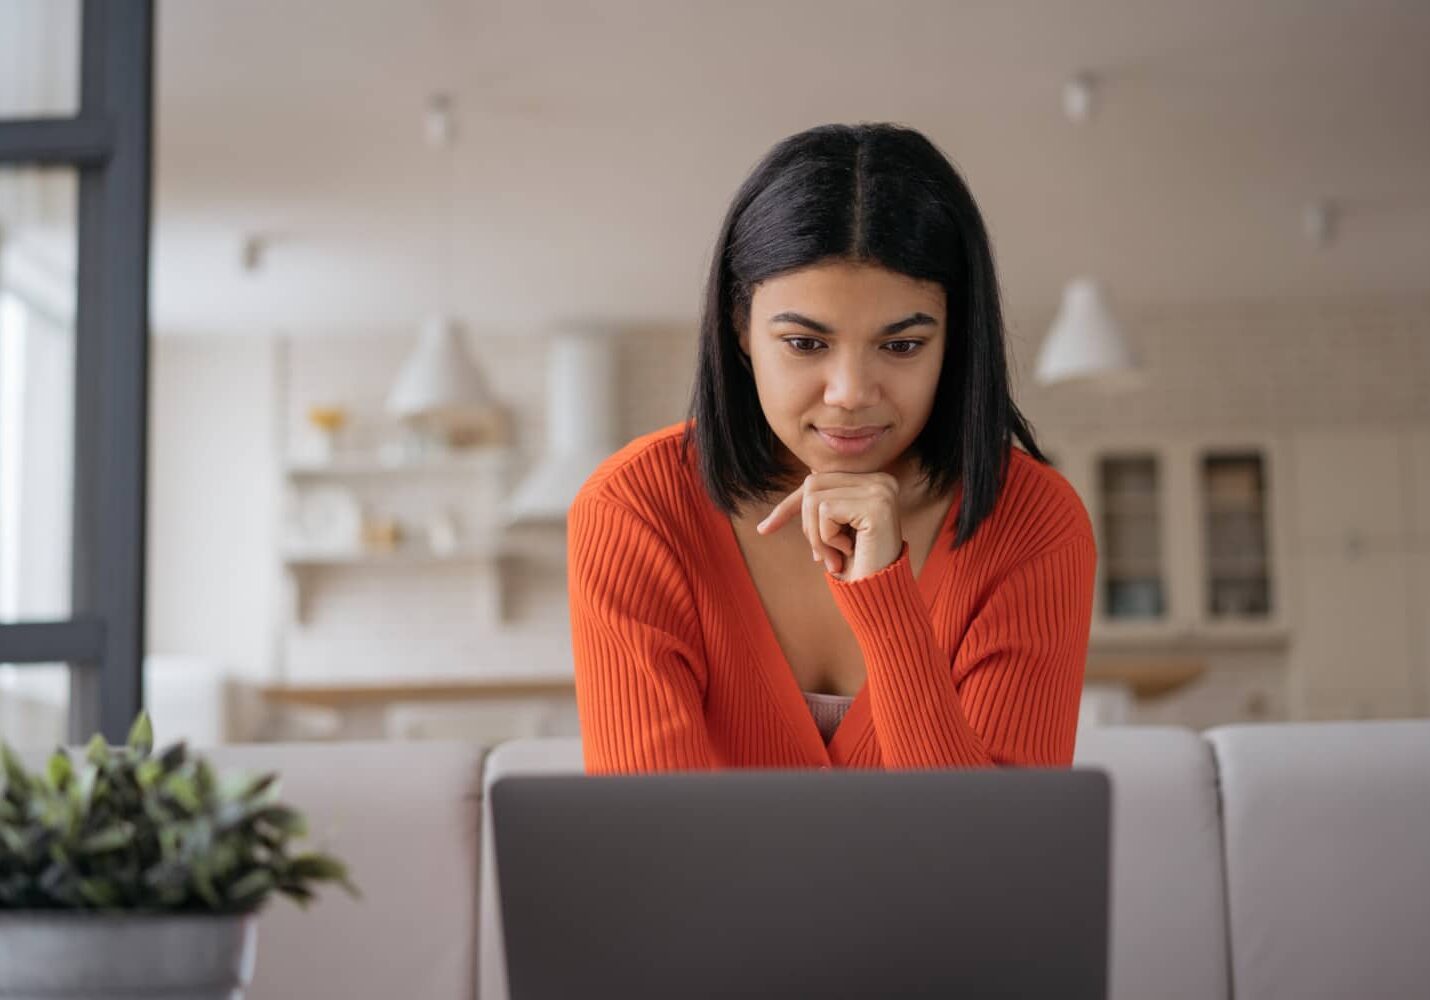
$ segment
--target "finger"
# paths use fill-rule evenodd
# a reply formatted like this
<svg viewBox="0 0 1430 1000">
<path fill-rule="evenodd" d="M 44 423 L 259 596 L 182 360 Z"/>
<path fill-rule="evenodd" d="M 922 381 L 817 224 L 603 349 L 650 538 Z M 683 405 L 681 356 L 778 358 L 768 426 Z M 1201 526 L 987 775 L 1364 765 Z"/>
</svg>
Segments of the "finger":
<svg viewBox="0 0 1430 1000">
<path fill-rule="evenodd" d="M 825 500 L 819 505 L 819 532 L 824 541 L 847 556 L 852 555 L 855 544 L 849 533 L 851 528 L 833 515 L 833 501 Z"/>
<path fill-rule="evenodd" d="M 757 532 L 763 535 L 772 533 L 778 530 L 792 518 L 802 499 L 804 491 L 803 484 L 801 487 L 783 498 L 756 527 Z"/>
<path fill-rule="evenodd" d="M 833 553 L 826 560 L 826 569 L 834 575 L 842 571 L 852 553 L 852 546 L 843 534 L 847 527 L 832 516 L 833 505 L 831 501 L 825 500 L 818 504 L 816 515 L 817 530 L 821 539 Z"/>
<path fill-rule="evenodd" d="M 813 561 L 823 561 L 829 572 L 837 572 L 837 567 L 841 562 L 843 554 L 826 542 L 820 530 L 820 508 L 823 498 L 818 492 L 807 490 L 802 508 L 804 533 L 811 543 Z"/>
</svg>

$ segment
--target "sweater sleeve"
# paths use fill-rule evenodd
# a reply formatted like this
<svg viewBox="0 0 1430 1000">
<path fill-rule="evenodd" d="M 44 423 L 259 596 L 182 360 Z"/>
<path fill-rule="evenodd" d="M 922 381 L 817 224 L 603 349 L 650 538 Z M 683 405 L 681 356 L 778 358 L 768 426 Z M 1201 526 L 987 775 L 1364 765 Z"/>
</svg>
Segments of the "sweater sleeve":
<svg viewBox="0 0 1430 1000">
<path fill-rule="evenodd" d="M 593 774 L 705 769 L 717 766 L 701 708 L 706 665 L 694 601 L 684 571 L 670 546 L 646 520 L 617 502 L 582 497 L 572 506 L 568 518 L 568 589 L 578 711 L 587 773 Z"/>
<path fill-rule="evenodd" d="M 1028 558 L 999 581 L 951 657 L 938 645 L 929 612 L 911 572 L 907 542 L 896 561 L 875 574 L 849 583 L 827 576 L 835 601 L 854 633 L 864 655 L 873 721 L 886 769 L 995 766 L 1071 766 L 1090 626 L 1096 561 L 1095 541 L 1080 535 Z"/>
</svg>

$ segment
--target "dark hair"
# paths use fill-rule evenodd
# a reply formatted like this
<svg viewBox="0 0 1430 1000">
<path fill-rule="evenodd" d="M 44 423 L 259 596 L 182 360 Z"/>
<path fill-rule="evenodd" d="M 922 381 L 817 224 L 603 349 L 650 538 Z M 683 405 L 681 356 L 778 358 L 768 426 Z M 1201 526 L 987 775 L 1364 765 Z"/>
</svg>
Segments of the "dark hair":
<svg viewBox="0 0 1430 1000">
<path fill-rule="evenodd" d="M 764 501 L 778 486 L 782 474 L 774 434 L 761 409 L 749 360 L 739 348 L 735 312 L 746 322 L 755 284 L 782 273 L 833 259 L 873 263 L 916 279 L 938 281 L 947 296 L 947 341 L 936 396 L 927 423 L 912 447 L 929 487 L 938 495 L 964 484 L 953 548 L 963 545 L 992 510 L 1005 479 L 1013 435 L 1035 459 L 1047 464 L 1029 425 L 1010 397 L 1000 296 L 989 239 L 972 195 L 950 161 L 919 131 L 892 124 L 820 125 L 786 138 L 769 151 L 739 188 L 722 224 L 710 268 L 702 314 L 696 374 L 682 452 L 695 443 L 704 486 L 719 509 L 733 515 L 744 501 Z"/>
</svg>

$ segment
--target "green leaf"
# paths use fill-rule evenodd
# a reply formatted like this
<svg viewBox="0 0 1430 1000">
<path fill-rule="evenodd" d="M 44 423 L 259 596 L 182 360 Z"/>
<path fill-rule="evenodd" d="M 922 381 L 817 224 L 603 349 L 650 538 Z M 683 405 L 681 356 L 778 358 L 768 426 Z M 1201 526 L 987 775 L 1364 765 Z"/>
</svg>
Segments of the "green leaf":
<svg viewBox="0 0 1430 1000">
<path fill-rule="evenodd" d="M 282 883 L 277 886 L 277 890 L 295 902 L 301 907 L 305 909 L 315 897 L 315 893 L 300 884 L 294 883 Z"/>
<path fill-rule="evenodd" d="M 96 733 L 91 739 L 86 748 L 86 759 L 92 763 L 102 766 L 108 762 L 111 756 L 110 749 L 102 734 Z"/>
<path fill-rule="evenodd" d="M 132 843 L 135 835 L 135 827 L 122 819 L 119 824 L 89 836 L 80 842 L 80 850 L 85 853 L 93 854 L 120 849 Z"/>
<path fill-rule="evenodd" d="M 179 740 L 167 748 L 159 757 L 164 773 L 179 769 L 186 761 L 188 751 L 186 741 Z"/>
<path fill-rule="evenodd" d="M 270 805 L 254 813 L 252 817 L 254 822 L 266 824 L 283 833 L 293 836 L 304 836 L 307 832 L 306 820 L 292 808 L 281 805 Z"/>
<path fill-rule="evenodd" d="M 62 749 L 56 749 L 49 759 L 47 772 L 50 785 L 57 791 L 64 791 L 73 777 L 73 767 L 67 753 Z"/>
<path fill-rule="evenodd" d="M 195 783 L 196 789 L 202 800 L 206 802 L 212 799 L 218 783 L 211 767 L 206 760 L 200 759 L 195 764 Z"/>
<path fill-rule="evenodd" d="M 176 801 L 183 808 L 191 814 L 197 814 L 202 810 L 203 804 L 194 783 L 187 775 L 180 773 L 169 775 L 163 782 L 162 787 L 163 791 Z"/>
<path fill-rule="evenodd" d="M 99 779 L 99 768 L 91 763 L 86 763 L 79 772 L 78 779 L 72 786 L 72 799 L 81 815 L 87 815 L 94 803 L 96 790 Z M 103 799 L 103 789 L 99 797 Z"/>
<path fill-rule="evenodd" d="M 353 898 L 361 898 L 361 892 L 351 880 L 346 865 L 330 855 L 318 853 L 306 853 L 293 858 L 288 869 L 289 877 L 294 879 L 338 882 Z"/>
<path fill-rule="evenodd" d="M 111 883 L 100 878 L 89 878 L 79 880 L 77 887 L 78 892 L 85 900 L 98 907 L 105 908 L 118 907 L 122 901 L 122 897 L 116 887 Z"/>
<path fill-rule="evenodd" d="M 8 783 L 19 791 L 28 793 L 32 790 L 34 782 L 28 772 L 8 744 L 0 744 L 0 760 L 3 760 L 3 767 Z"/>
<path fill-rule="evenodd" d="M 199 896 L 214 909 L 219 909 L 222 905 L 222 901 L 215 888 L 209 868 L 206 862 L 200 860 L 194 862 L 191 869 L 192 880 L 195 889 Z"/>
<path fill-rule="evenodd" d="M 150 758 L 145 760 L 136 767 L 134 774 L 136 781 L 141 789 L 151 788 L 164 773 L 164 767 L 162 761 Z"/>
<path fill-rule="evenodd" d="M 17 855 L 27 855 L 29 848 L 29 841 L 23 832 L 12 825 L 0 825 L 0 838 L 7 849 Z"/>
<path fill-rule="evenodd" d="M 240 799 L 251 802 L 257 800 L 270 790 L 276 791 L 279 777 L 275 771 L 259 776 L 252 780 L 238 795 Z"/>
<path fill-rule="evenodd" d="M 229 886 L 226 894 L 229 900 L 234 901 L 245 900 L 255 896 L 260 897 L 273 889 L 275 882 L 274 876 L 270 871 L 263 869 L 255 869 L 234 882 Z"/>
<path fill-rule="evenodd" d="M 127 741 L 127 746 L 145 756 L 152 751 L 154 741 L 152 723 L 146 710 L 141 710 L 131 728 Z"/>
</svg>

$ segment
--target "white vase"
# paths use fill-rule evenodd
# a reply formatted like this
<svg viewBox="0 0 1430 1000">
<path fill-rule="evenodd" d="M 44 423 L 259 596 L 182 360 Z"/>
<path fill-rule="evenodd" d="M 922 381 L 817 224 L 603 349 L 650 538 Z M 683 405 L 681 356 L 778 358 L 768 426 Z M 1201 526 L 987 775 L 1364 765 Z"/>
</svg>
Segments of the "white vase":
<svg viewBox="0 0 1430 1000">
<path fill-rule="evenodd" d="M 0 913 L 0 999 L 11 1000 L 114 1000 L 144 996 L 161 996 L 169 1000 L 241 1000 L 253 976 L 256 944 L 256 918 L 251 915 L 160 914 L 152 915 L 46 911 L 13 911 Z"/>
</svg>

